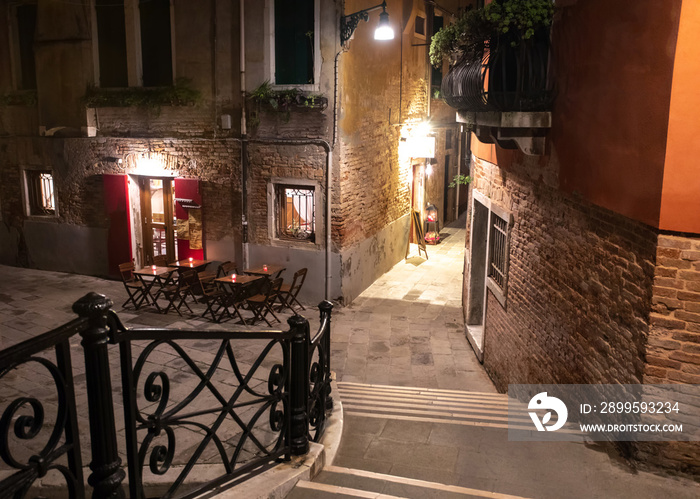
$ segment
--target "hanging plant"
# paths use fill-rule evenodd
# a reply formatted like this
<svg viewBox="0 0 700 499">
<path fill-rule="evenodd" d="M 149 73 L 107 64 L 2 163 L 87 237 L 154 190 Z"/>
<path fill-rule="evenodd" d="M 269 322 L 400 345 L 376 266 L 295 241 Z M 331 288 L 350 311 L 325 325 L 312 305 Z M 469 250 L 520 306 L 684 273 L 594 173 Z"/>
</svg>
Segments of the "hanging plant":
<svg viewBox="0 0 700 499">
<path fill-rule="evenodd" d="M 269 81 L 265 81 L 253 91 L 248 94 L 248 98 L 259 106 L 262 105 L 268 106 L 274 110 L 279 112 L 288 113 L 292 107 L 315 109 L 325 109 L 328 103 L 327 98 L 318 94 L 306 94 L 296 88 L 283 90 L 277 90 L 273 89 Z"/>
<path fill-rule="evenodd" d="M 449 188 L 453 188 L 459 185 L 467 185 L 472 182 L 473 178 L 470 176 L 462 174 L 457 174 L 459 175 L 455 175 L 452 181 L 449 185 Z"/>
<path fill-rule="evenodd" d="M 468 10 L 453 23 L 439 30 L 432 38 L 429 54 L 431 63 L 438 68 L 446 58 L 451 65 L 464 58 L 473 58 L 481 53 L 486 41 L 506 36 L 512 46 L 517 46 L 522 40 L 530 40 L 539 29 L 551 27 L 554 10 L 553 0 L 493 0 L 491 3 L 479 9 Z"/>
</svg>

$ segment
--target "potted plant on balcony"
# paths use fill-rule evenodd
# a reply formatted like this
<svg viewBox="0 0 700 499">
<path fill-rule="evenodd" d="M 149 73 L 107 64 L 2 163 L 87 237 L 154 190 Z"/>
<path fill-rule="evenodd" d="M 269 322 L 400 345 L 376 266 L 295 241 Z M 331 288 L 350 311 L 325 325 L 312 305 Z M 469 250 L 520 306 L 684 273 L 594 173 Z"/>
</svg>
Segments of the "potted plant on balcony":
<svg viewBox="0 0 700 499">
<path fill-rule="evenodd" d="M 547 89 L 547 56 L 549 48 L 549 31 L 555 9 L 551 0 L 494 0 L 483 8 L 468 10 L 454 23 L 440 30 L 433 36 L 430 48 L 431 63 L 438 66 L 447 58 L 453 70 L 459 68 L 459 79 L 470 78 L 476 92 L 466 91 L 466 95 L 476 95 L 481 97 L 471 103 L 474 111 L 491 110 L 516 111 L 545 105 L 551 94 Z M 455 86 L 464 83 L 454 81 L 455 74 L 451 71 L 444 80 L 442 92 L 448 103 L 454 107 L 465 108 L 464 102 L 451 100 L 455 93 Z M 482 90 L 488 77 L 488 95 Z"/>
</svg>

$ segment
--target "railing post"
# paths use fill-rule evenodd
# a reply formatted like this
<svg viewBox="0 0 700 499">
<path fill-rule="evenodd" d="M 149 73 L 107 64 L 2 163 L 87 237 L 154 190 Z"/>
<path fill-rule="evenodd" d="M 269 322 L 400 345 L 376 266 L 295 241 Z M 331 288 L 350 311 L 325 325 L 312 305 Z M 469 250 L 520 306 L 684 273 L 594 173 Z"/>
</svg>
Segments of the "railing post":
<svg viewBox="0 0 700 499">
<path fill-rule="evenodd" d="M 288 319 L 288 323 L 292 332 L 291 347 L 290 399 L 291 413 L 290 443 L 292 455 L 302 455 L 307 453 L 309 448 L 308 435 L 308 413 L 307 408 L 309 395 L 308 348 L 309 323 L 303 316 L 295 315 Z"/>
<path fill-rule="evenodd" d="M 107 313 L 112 306 L 112 301 L 105 296 L 91 292 L 73 304 L 73 311 L 82 317 L 89 318 L 89 328 L 81 333 L 85 359 L 92 457 L 90 468 L 92 472 L 87 481 L 93 488 L 92 499 L 121 499 L 125 497 L 122 483 L 126 475 L 121 468 L 121 460 L 118 453 L 110 371 L 108 352 L 108 331 L 106 327 Z"/>
<path fill-rule="evenodd" d="M 327 381 L 325 388 L 325 411 L 332 411 L 333 407 L 333 400 L 331 396 L 331 389 L 330 380 L 331 372 L 330 368 L 331 356 L 331 318 L 333 306 L 332 302 L 325 300 L 318 304 L 320 312 L 320 322 L 323 323 L 327 316 L 328 324 L 327 329 L 323 334 L 321 341 L 326 360 L 324 366 L 323 379 Z"/>
</svg>

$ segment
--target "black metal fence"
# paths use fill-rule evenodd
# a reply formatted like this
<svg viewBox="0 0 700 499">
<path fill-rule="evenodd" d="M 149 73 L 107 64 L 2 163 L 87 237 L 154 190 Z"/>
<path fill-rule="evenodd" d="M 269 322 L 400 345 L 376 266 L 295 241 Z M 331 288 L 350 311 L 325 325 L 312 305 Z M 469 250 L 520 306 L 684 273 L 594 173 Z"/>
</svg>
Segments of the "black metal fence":
<svg viewBox="0 0 700 499">
<path fill-rule="evenodd" d="M 59 476 L 64 494 L 71 498 L 85 498 L 91 487 L 94 499 L 131 497 L 189 498 L 235 480 L 241 481 L 264 466 L 308 452 L 309 440 L 317 441 L 323 433 L 332 403 L 330 383 L 330 340 L 332 303 L 325 301 L 319 305 L 321 325 L 312 338 L 308 321 L 297 314 L 288 320 L 289 331 L 204 331 L 125 328 L 111 308 L 110 299 L 91 292 L 72 306 L 79 319 L 0 352 L 0 377 L 14 391 L 0 395 L 3 411 L 0 421 L 0 498 L 23 498 L 32 490 L 41 493 L 36 481 L 50 473 Z M 86 394 L 75 393 L 74 369 L 71 363 L 71 337 L 81 336 Z M 78 420 L 88 417 L 90 449 L 82 452 L 91 459 L 88 489 L 84 485 L 81 441 L 89 439 Z M 12 378 L 23 369 L 40 382 L 39 396 L 24 394 L 23 377 Z M 88 415 L 77 412 L 75 395 L 87 398 Z M 117 344 L 120 368 L 117 374 L 110 365 L 110 354 Z M 123 405 L 123 429 L 119 426 L 121 411 L 114 406 Z M 194 341 L 200 348 L 187 348 Z M 120 383 L 112 389 L 113 378 Z"/>
</svg>

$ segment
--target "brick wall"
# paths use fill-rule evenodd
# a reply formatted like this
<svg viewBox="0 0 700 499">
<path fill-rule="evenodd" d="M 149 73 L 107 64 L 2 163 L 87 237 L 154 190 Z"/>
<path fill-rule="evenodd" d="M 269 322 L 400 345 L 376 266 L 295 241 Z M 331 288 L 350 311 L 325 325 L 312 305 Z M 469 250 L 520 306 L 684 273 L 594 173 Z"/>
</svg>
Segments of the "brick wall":
<svg viewBox="0 0 700 499">
<path fill-rule="evenodd" d="M 527 166 L 516 165 L 508 172 L 479 160 L 474 161 L 474 188 L 490 196 L 493 202 L 512 212 L 514 219 L 510 239 L 510 261 L 507 300 L 505 309 L 489 291 L 487 308 L 484 365 L 499 389 L 504 391 L 509 383 L 636 383 L 642 380 L 656 245 L 656 233 L 651 228 L 585 202 L 565 195 L 556 189 L 529 178 Z"/>
<path fill-rule="evenodd" d="M 650 316 L 650 328 L 644 374 L 644 383 L 654 384 L 675 383 L 700 384 L 700 238 L 675 235 L 660 234 L 658 240 L 655 275 L 653 290 L 653 307 Z M 700 475 L 700 454 L 697 442 L 670 442 L 661 444 L 655 443 L 641 443 L 634 447 L 634 457 L 646 463 L 672 469 L 676 471 Z M 700 413 L 700 408 L 694 408 L 695 414 Z M 685 425 L 691 421 L 682 421 Z"/>
<path fill-rule="evenodd" d="M 213 116 L 210 106 L 200 105 L 198 106 L 164 106 L 152 109 L 147 109 L 136 107 L 115 107 L 93 108 L 87 109 L 88 125 L 97 127 L 99 136 L 124 137 L 211 137 L 215 134 L 226 136 L 230 132 L 221 130 L 217 122 L 218 117 Z"/>
<path fill-rule="evenodd" d="M 644 373 L 645 383 L 663 383 L 676 382 L 700 384 L 700 239 L 661 234 L 659 238 L 653 294 L 653 310 L 650 317 L 651 327 L 647 357 L 647 365 Z"/>
<path fill-rule="evenodd" d="M 203 218 L 205 237 L 209 240 L 218 240 L 228 237 L 240 238 L 240 143 L 234 140 L 224 139 L 211 140 L 203 139 L 124 139 L 120 138 L 68 139 L 34 137 L 28 138 L 0 139 L 0 197 L 2 201 L 3 219 L 20 232 L 25 219 L 21 195 L 21 166 L 49 166 L 53 168 L 59 216 L 51 222 L 106 229 L 109 223 L 104 208 L 101 174 L 133 174 L 131 157 L 150 151 L 167 160 L 168 168 L 181 177 L 199 178 L 204 207 Z M 127 158 L 121 165 L 106 159 L 111 157 Z"/>
<path fill-rule="evenodd" d="M 249 204 L 250 228 L 250 242 L 257 244 L 270 244 L 268 221 L 267 189 L 272 178 L 282 178 L 305 179 L 317 182 L 321 187 L 320 192 L 315 193 L 322 201 L 325 194 L 325 184 L 324 175 L 326 163 L 326 153 L 321 145 L 294 145 L 260 144 L 252 143 L 249 147 L 250 179 L 248 196 Z M 319 233 L 322 229 L 324 213 L 316 213 L 316 232 Z M 316 245 L 323 245 L 324 241 L 317 237 Z M 320 202 L 320 206 L 325 206 L 324 202 Z"/>
<path fill-rule="evenodd" d="M 517 164 L 507 170 L 474 158 L 474 188 L 488 195 L 497 204 L 511 211 L 514 219 L 510 237 L 510 261 L 506 307 L 488 290 L 484 358 L 484 366 L 499 390 L 506 391 L 508 383 L 677 383 L 700 384 L 700 238 L 659 234 L 657 230 L 559 191 L 534 178 L 530 167 Z M 648 443 L 617 443 L 623 454 L 647 468 L 663 467 L 677 473 L 700 474 L 700 456 L 696 443 L 680 442 Z"/>
</svg>

